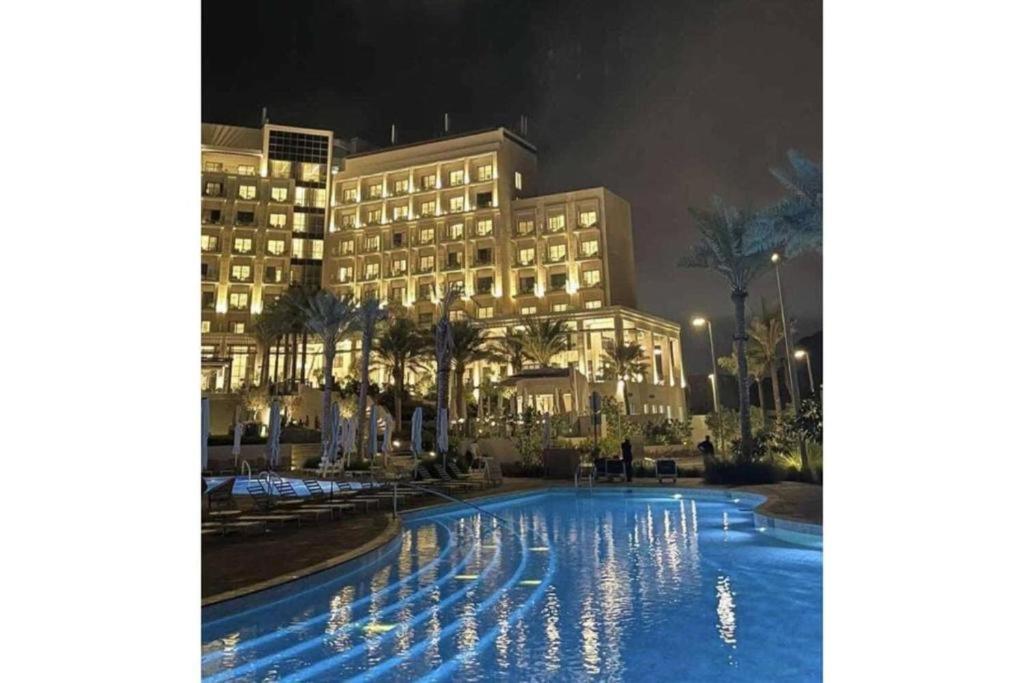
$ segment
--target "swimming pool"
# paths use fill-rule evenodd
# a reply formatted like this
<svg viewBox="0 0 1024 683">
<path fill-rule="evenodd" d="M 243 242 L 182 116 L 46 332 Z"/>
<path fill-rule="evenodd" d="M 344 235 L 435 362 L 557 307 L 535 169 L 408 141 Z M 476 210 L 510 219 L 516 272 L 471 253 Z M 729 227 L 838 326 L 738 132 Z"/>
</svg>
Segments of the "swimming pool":
<svg viewBox="0 0 1024 683">
<path fill-rule="evenodd" d="M 493 500 L 483 506 L 509 525 L 462 505 L 407 514 L 401 536 L 374 555 L 274 589 L 203 609 L 202 672 L 206 681 L 443 680 L 814 681 L 822 678 L 821 616 L 822 550 L 785 541 L 754 527 L 753 498 L 735 501 L 717 492 L 649 488 L 628 490 L 599 489 L 589 493 L 560 490 Z"/>
</svg>

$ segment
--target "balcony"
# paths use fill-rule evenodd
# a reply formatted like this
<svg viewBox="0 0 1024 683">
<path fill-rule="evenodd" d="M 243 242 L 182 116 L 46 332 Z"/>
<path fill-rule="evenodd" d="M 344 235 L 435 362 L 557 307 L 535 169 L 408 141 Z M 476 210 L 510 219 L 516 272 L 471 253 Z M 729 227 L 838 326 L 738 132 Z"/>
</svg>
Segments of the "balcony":
<svg viewBox="0 0 1024 683">
<path fill-rule="evenodd" d="M 588 251 L 584 251 L 582 250 L 578 252 L 577 257 L 578 260 L 599 259 L 601 258 L 600 250 Z"/>
<path fill-rule="evenodd" d="M 482 259 L 479 258 L 473 261 L 473 267 L 477 267 L 494 266 L 494 259 L 490 258 Z"/>
<path fill-rule="evenodd" d="M 576 228 L 578 230 L 582 230 L 590 228 L 594 228 L 598 227 L 599 223 L 595 221 L 596 222 L 590 223 L 585 223 L 583 222 L 577 223 Z"/>
<path fill-rule="evenodd" d="M 448 262 L 443 266 L 443 271 L 452 271 L 461 270 L 464 268 L 464 264 L 461 262 Z"/>
<path fill-rule="evenodd" d="M 208 270 L 202 274 L 201 278 L 203 282 L 215 282 L 219 281 L 219 271 L 215 270 Z"/>
<path fill-rule="evenodd" d="M 536 258 L 532 258 L 530 259 L 518 259 L 513 263 L 513 267 L 528 267 L 532 266 L 536 264 Z"/>
<path fill-rule="evenodd" d="M 428 267 L 421 266 L 417 268 L 412 271 L 414 275 L 418 275 L 433 274 L 435 271 L 435 267 L 432 265 Z"/>
<path fill-rule="evenodd" d="M 545 264 L 555 264 L 562 263 L 566 262 L 567 258 L 566 254 L 562 254 L 558 256 L 550 256 L 545 257 Z"/>
<path fill-rule="evenodd" d="M 234 284 L 253 284 L 253 277 L 250 273 L 250 275 L 246 277 L 236 276 L 230 276 L 229 281 Z"/>
</svg>

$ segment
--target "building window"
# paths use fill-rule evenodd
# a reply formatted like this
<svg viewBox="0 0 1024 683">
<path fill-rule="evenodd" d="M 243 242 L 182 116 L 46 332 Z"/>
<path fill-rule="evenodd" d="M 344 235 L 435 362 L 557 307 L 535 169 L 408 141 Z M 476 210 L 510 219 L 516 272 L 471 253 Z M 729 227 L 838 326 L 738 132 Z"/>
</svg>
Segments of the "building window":
<svg viewBox="0 0 1024 683">
<path fill-rule="evenodd" d="M 291 169 L 291 162 L 282 160 L 270 160 L 270 175 L 274 178 L 286 178 L 290 177 Z"/>
<path fill-rule="evenodd" d="M 340 248 L 340 253 L 343 255 L 349 255 L 354 254 L 354 240 L 350 240 L 341 241 Z"/>
<path fill-rule="evenodd" d="M 522 190 L 522 182 L 523 178 L 520 172 L 516 171 L 514 174 L 514 185 L 517 190 Z"/>
<path fill-rule="evenodd" d="M 375 235 L 373 236 L 369 236 L 364 239 L 364 252 L 374 252 L 380 249 L 380 235 Z"/>
<path fill-rule="evenodd" d="M 579 215 L 579 227 L 590 227 L 597 224 L 597 212 L 592 210 L 590 211 L 582 211 Z"/>
<path fill-rule="evenodd" d="M 242 264 L 232 265 L 231 272 L 231 277 L 232 281 L 247 282 L 251 281 L 251 266 Z"/>
<path fill-rule="evenodd" d="M 269 225 L 273 228 L 285 228 L 287 223 L 287 215 L 283 213 L 271 213 L 269 216 Z"/>
<path fill-rule="evenodd" d="M 285 250 L 285 240 L 272 239 L 267 241 L 266 245 L 267 251 L 269 254 L 277 256 L 283 254 Z"/>
<path fill-rule="evenodd" d="M 354 227 L 355 223 L 355 215 L 350 213 L 342 214 L 341 219 L 341 226 L 347 228 Z"/>
<path fill-rule="evenodd" d="M 434 255 L 425 255 L 420 257 L 419 262 L 419 272 L 426 272 L 433 271 L 434 267 Z"/>
<path fill-rule="evenodd" d="M 306 233 L 307 227 L 308 214 L 301 212 L 293 213 L 292 227 L 294 232 Z"/>
<path fill-rule="evenodd" d="M 419 215 L 422 217 L 428 217 L 436 215 L 436 204 L 433 200 L 428 202 L 423 202 L 420 206 Z"/>
<path fill-rule="evenodd" d="M 217 197 L 221 196 L 222 187 L 221 183 L 207 182 L 204 188 L 204 193 L 206 196 Z"/>
<path fill-rule="evenodd" d="M 489 247 L 485 249 L 478 249 L 476 256 L 476 266 L 485 265 L 490 265 L 493 261 L 493 256 L 492 251 Z"/>
<path fill-rule="evenodd" d="M 519 219 L 517 222 L 517 234 L 521 235 L 532 234 L 534 231 L 534 223 L 532 219 Z"/>
<path fill-rule="evenodd" d="M 464 174 L 463 170 L 454 170 L 449 173 L 449 185 L 453 186 L 460 185 L 464 183 Z"/>
<path fill-rule="evenodd" d="M 597 309 L 601 307 L 601 299 L 594 299 L 592 300 L 585 301 L 584 308 L 590 310 Z"/>
<path fill-rule="evenodd" d="M 598 285 L 600 282 L 600 271 L 596 269 L 587 270 L 582 273 L 584 286 L 590 287 Z"/>
<path fill-rule="evenodd" d="M 364 264 L 364 279 L 379 279 L 380 269 L 379 263 L 373 262 Z"/>
<path fill-rule="evenodd" d="M 598 241 L 594 239 L 592 240 L 586 240 L 581 243 L 581 255 L 586 258 L 588 258 L 596 256 L 598 252 Z"/>
<path fill-rule="evenodd" d="M 407 267 L 407 263 L 406 259 L 402 258 L 392 260 L 391 265 L 392 276 L 396 276 L 405 275 Z"/>
<path fill-rule="evenodd" d="M 345 188 L 343 191 L 343 201 L 347 203 L 350 202 L 354 202 L 358 200 L 358 188 Z"/>
<path fill-rule="evenodd" d="M 245 322 L 236 322 L 232 324 L 232 332 L 235 334 L 245 334 Z"/>
<path fill-rule="evenodd" d="M 433 321 L 433 316 L 432 312 L 420 312 L 418 315 L 418 323 L 422 325 L 431 324 Z"/>
<path fill-rule="evenodd" d="M 223 168 L 223 164 L 219 162 L 205 161 L 204 164 L 204 171 L 209 172 L 222 172 Z"/>
<path fill-rule="evenodd" d="M 464 227 L 463 223 L 455 223 L 448 226 L 448 238 L 454 240 L 460 240 L 464 238 Z"/>
<path fill-rule="evenodd" d="M 241 253 L 243 254 L 252 252 L 252 238 L 235 237 L 233 243 L 233 251 L 236 253 Z"/>
<path fill-rule="evenodd" d="M 449 198 L 449 212 L 456 213 L 464 211 L 464 198 L 461 196 L 457 196 Z"/>
<path fill-rule="evenodd" d="M 529 265 L 533 264 L 535 257 L 535 250 L 532 246 L 527 248 L 520 248 L 518 255 L 518 265 Z"/>
<path fill-rule="evenodd" d="M 342 283 L 346 283 L 351 281 L 353 276 L 353 266 L 340 266 L 338 272 L 338 282 Z"/>
<path fill-rule="evenodd" d="M 418 300 L 430 300 L 433 295 L 433 285 L 429 283 L 419 284 L 418 291 Z"/>
<path fill-rule="evenodd" d="M 310 240 L 311 248 L 311 258 L 317 260 L 322 260 L 323 256 L 323 240 L 315 240 Z"/>
<path fill-rule="evenodd" d="M 408 206 L 397 206 L 393 208 L 393 220 L 397 221 L 402 220 L 406 220 L 409 215 L 409 210 Z"/>
<path fill-rule="evenodd" d="M 478 313 L 477 317 L 480 319 L 489 319 L 493 318 L 494 312 L 494 308 L 490 306 L 485 307 L 481 307 L 478 309 Z"/>
<path fill-rule="evenodd" d="M 236 214 L 235 223 L 238 225 L 252 225 L 255 221 L 255 213 L 250 211 L 238 211 Z"/>
<path fill-rule="evenodd" d="M 537 307 L 532 305 L 530 306 L 523 306 L 521 309 L 521 315 L 532 315 L 537 313 Z"/>
<path fill-rule="evenodd" d="M 447 268 L 461 268 L 463 261 L 463 255 L 461 251 L 459 252 L 449 252 L 447 255 Z"/>
<path fill-rule="evenodd" d="M 493 193 L 488 191 L 489 192 L 483 192 L 477 193 L 476 198 L 476 208 L 484 208 L 492 206 L 493 202 Z"/>
<path fill-rule="evenodd" d="M 409 189 L 409 179 L 402 179 L 398 180 L 394 183 L 393 190 L 395 194 L 403 194 L 408 193 Z"/>
<path fill-rule="evenodd" d="M 221 224 L 221 210 L 217 209 L 205 210 L 202 219 L 202 224 Z"/>
<path fill-rule="evenodd" d="M 373 225 L 380 224 L 382 217 L 382 209 L 375 209 L 367 212 L 367 224 Z"/>
<path fill-rule="evenodd" d="M 243 176 L 256 176 L 256 171 L 255 166 L 251 165 L 239 165 L 237 168 L 238 175 Z"/>
<path fill-rule="evenodd" d="M 456 321 L 463 321 L 467 320 L 467 313 L 463 310 L 453 310 L 450 314 L 451 320 Z"/>
<path fill-rule="evenodd" d="M 323 174 L 323 168 L 321 164 L 317 163 L 303 162 L 300 171 L 300 179 L 305 182 L 312 182 L 316 183 L 320 182 Z"/>
<path fill-rule="evenodd" d="M 401 247 L 404 242 L 404 233 L 392 233 L 392 247 Z"/>
<path fill-rule="evenodd" d="M 369 186 L 369 191 L 368 193 L 370 198 L 378 198 L 382 197 L 383 191 L 383 186 L 380 182 Z"/>
<path fill-rule="evenodd" d="M 493 168 L 491 164 L 486 164 L 478 167 L 477 172 L 477 181 L 485 181 L 493 179 Z"/>
<path fill-rule="evenodd" d="M 202 321 L 201 329 L 202 333 L 209 333 L 211 330 L 211 321 L 207 320 Z"/>
<path fill-rule="evenodd" d="M 434 239 L 434 228 L 422 228 L 420 232 L 420 238 L 419 240 L 420 244 L 428 244 L 433 243 Z"/>
<path fill-rule="evenodd" d="M 233 310 L 244 310 L 248 309 L 249 303 L 249 296 L 248 292 L 231 292 L 229 295 L 229 307 Z"/>
<path fill-rule="evenodd" d="M 565 273 L 555 273 L 550 275 L 550 288 L 554 290 L 564 290 L 566 286 L 567 276 Z"/>
<path fill-rule="evenodd" d="M 492 234 L 493 230 L 493 221 L 490 219 L 481 219 L 476 221 L 476 230 L 477 236 L 488 236 Z"/>
<path fill-rule="evenodd" d="M 548 217 L 547 224 L 547 228 L 549 232 L 557 232 L 565 229 L 565 218 L 564 214 L 557 214 Z"/>
<path fill-rule="evenodd" d="M 246 200 L 251 200 L 255 198 L 256 194 L 256 185 L 238 185 L 238 198 Z"/>
<path fill-rule="evenodd" d="M 287 200 L 288 192 L 288 187 L 272 187 L 271 190 L 271 198 L 275 201 L 279 202 L 283 202 Z"/>
<path fill-rule="evenodd" d="M 566 312 L 568 309 L 568 305 L 565 303 L 556 303 L 552 305 L 552 311 L 557 313 L 560 312 Z"/>
<path fill-rule="evenodd" d="M 276 266 L 267 266 L 265 268 L 263 282 L 266 283 L 280 283 L 283 279 L 283 269 Z"/>
<path fill-rule="evenodd" d="M 476 284 L 476 294 L 491 294 L 493 289 L 493 276 L 477 277 Z"/>
<path fill-rule="evenodd" d="M 301 238 L 293 238 L 291 243 L 292 247 L 292 258 L 304 258 L 304 246 L 305 240 Z"/>
<path fill-rule="evenodd" d="M 524 276 L 519 278 L 518 285 L 518 294 L 533 294 L 535 289 L 536 280 L 534 276 Z"/>
<path fill-rule="evenodd" d="M 203 252 L 209 252 L 216 251 L 219 247 L 219 240 L 217 236 L 205 235 L 201 235 L 201 248 Z"/>
<path fill-rule="evenodd" d="M 390 289 L 389 298 L 390 302 L 396 305 L 405 305 L 405 294 L 406 290 L 404 286 L 395 286 Z"/>
<path fill-rule="evenodd" d="M 559 262 L 565 260 L 566 254 L 566 244 L 554 244 L 548 246 L 548 262 Z"/>
<path fill-rule="evenodd" d="M 435 189 L 437 185 L 437 179 L 435 174 L 427 174 L 421 178 L 421 182 L 420 185 L 422 190 L 426 190 Z"/>
</svg>

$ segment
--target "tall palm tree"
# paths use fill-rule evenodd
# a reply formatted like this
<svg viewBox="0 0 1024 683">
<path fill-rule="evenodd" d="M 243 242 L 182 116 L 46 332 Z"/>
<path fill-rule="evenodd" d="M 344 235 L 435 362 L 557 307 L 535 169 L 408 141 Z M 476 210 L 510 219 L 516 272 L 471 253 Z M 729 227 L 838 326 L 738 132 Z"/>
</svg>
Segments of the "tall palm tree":
<svg viewBox="0 0 1024 683">
<path fill-rule="evenodd" d="M 452 341 L 451 356 L 454 379 L 455 395 L 454 399 L 458 418 L 467 418 L 464 391 L 465 372 L 468 366 L 476 361 L 496 359 L 489 347 L 488 340 L 484 333 L 484 329 L 466 320 L 459 320 L 452 323 L 450 328 Z"/>
<path fill-rule="evenodd" d="M 525 361 L 524 344 L 524 332 L 510 327 L 506 329 L 504 336 L 494 340 L 493 345 L 493 351 L 495 355 L 501 358 L 501 362 L 506 363 L 511 366 L 512 374 L 517 374 L 521 372 Z"/>
<path fill-rule="evenodd" d="M 279 297 L 263 309 L 261 316 L 267 323 L 268 327 L 274 331 L 274 371 L 273 382 L 276 386 L 281 380 L 282 368 L 286 378 L 289 358 L 288 336 L 292 326 L 294 313 L 289 305 Z M 282 353 L 284 357 L 282 362 Z"/>
<path fill-rule="evenodd" d="M 782 233 L 787 255 L 793 256 L 804 251 L 820 248 L 822 239 L 823 207 L 823 176 L 821 166 L 812 162 L 795 150 L 788 150 L 787 157 L 791 168 L 789 170 L 771 169 L 771 173 L 787 191 L 787 196 L 772 209 L 771 215 L 779 221 L 775 231 Z M 768 242 L 773 241 L 773 237 L 769 235 Z"/>
<path fill-rule="evenodd" d="M 363 299 L 358 307 L 356 317 L 356 325 L 362 335 L 360 385 L 356 416 L 357 420 L 356 445 L 357 453 L 362 453 L 366 413 L 367 396 L 369 385 L 369 370 L 374 336 L 377 324 L 387 317 L 387 311 L 375 297 L 368 297 Z"/>
<path fill-rule="evenodd" d="M 305 382 L 307 378 L 307 357 L 308 329 L 306 323 L 306 305 L 309 299 L 317 295 L 319 289 L 311 286 L 292 283 L 279 300 L 281 304 L 288 313 L 293 350 L 291 361 L 291 378 Z"/>
<path fill-rule="evenodd" d="M 340 297 L 326 290 L 321 290 L 296 303 L 303 315 L 307 329 L 320 337 L 323 347 L 324 384 L 322 402 L 322 431 L 323 457 L 328 458 L 335 454 L 327 453 L 330 441 L 329 433 L 332 420 L 331 409 L 331 397 L 333 385 L 333 366 L 338 343 L 343 335 L 347 333 L 356 319 L 356 309 L 349 295 Z"/>
<path fill-rule="evenodd" d="M 626 343 L 617 343 L 604 348 L 602 357 L 605 367 L 605 372 L 623 383 L 623 402 L 626 415 L 632 415 L 629 399 L 628 385 L 635 377 L 640 376 L 642 381 L 647 369 L 647 359 L 642 346 L 634 341 Z"/>
<path fill-rule="evenodd" d="M 783 341 L 784 330 L 778 310 L 769 312 L 762 301 L 762 317 L 752 319 L 748 331 L 751 343 L 750 350 L 750 358 L 755 374 L 758 378 L 770 378 L 772 387 L 774 407 L 777 421 L 782 421 L 782 403 L 780 387 L 778 380 L 779 355 L 778 350 Z"/>
<path fill-rule="evenodd" d="M 522 348 L 525 357 L 543 367 L 550 367 L 554 356 L 568 349 L 569 331 L 566 319 L 543 319 L 529 318 L 521 322 L 524 328 L 522 340 Z"/>
<path fill-rule="evenodd" d="M 734 337 L 737 360 L 737 375 L 739 385 L 740 461 L 751 460 L 752 440 L 750 414 L 749 378 L 747 354 L 746 300 L 750 283 L 771 266 L 770 256 L 774 248 L 771 240 L 765 240 L 752 247 L 750 238 L 764 223 L 763 216 L 755 212 L 727 206 L 715 196 L 712 200 L 712 210 L 705 210 L 691 207 L 690 212 L 697 226 L 699 238 L 690 255 L 679 262 L 682 267 L 706 268 L 717 272 L 728 281 L 734 309 Z"/>
<path fill-rule="evenodd" d="M 265 387 L 269 379 L 270 349 L 280 336 L 281 331 L 276 319 L 271 315 L 260 314 L 253 316 L 248 326 L 248 333 L 255 339 L 257 346 L 257 352 L 261 360 L 260 374 L 257 387 Z"/>
<path fill-rule="evenodd" d="M 440 410 L 448 410 L 448 400 L 449 380 L 451 368 L 451 356 L 453 341 L 450 318 L 451 306 L 462 295 L 462 288 L 454 286 L 446 287 L 441 296 L 439 319 L 433 330 L 435 357 L 437 372 L 437 398 L 436 409 L 439 420 Z"/>
<path fill-rule="evenodd" d="M 405 384 L 405 373 L 408 368 L 417 368 L 419 360 L 429 352 L 429 337 L 407 316 L 394 318 L 373 343 L 373 350 L 378 360 L 392 377 L 394 392 L 394 404 L 396 429 L 402 429 L 402 400 Z"/>
</svg>

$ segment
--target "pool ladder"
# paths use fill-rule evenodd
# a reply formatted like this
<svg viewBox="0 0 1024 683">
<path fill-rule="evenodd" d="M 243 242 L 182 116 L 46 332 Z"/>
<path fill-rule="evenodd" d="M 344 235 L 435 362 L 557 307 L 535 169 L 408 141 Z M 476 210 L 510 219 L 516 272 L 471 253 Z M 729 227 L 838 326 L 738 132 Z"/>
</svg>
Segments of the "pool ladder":
<svg viewBox="0 0 1024 683">
<path fill-rule="evenodd" d="M 578 489 L 585 485 L 591 491 L 593 487 L 594 475 L 594 468 L 592 464 L 587 464 L 581 463 L 578 464 L 574 474 L 574 488 Z"/>
</svg>

